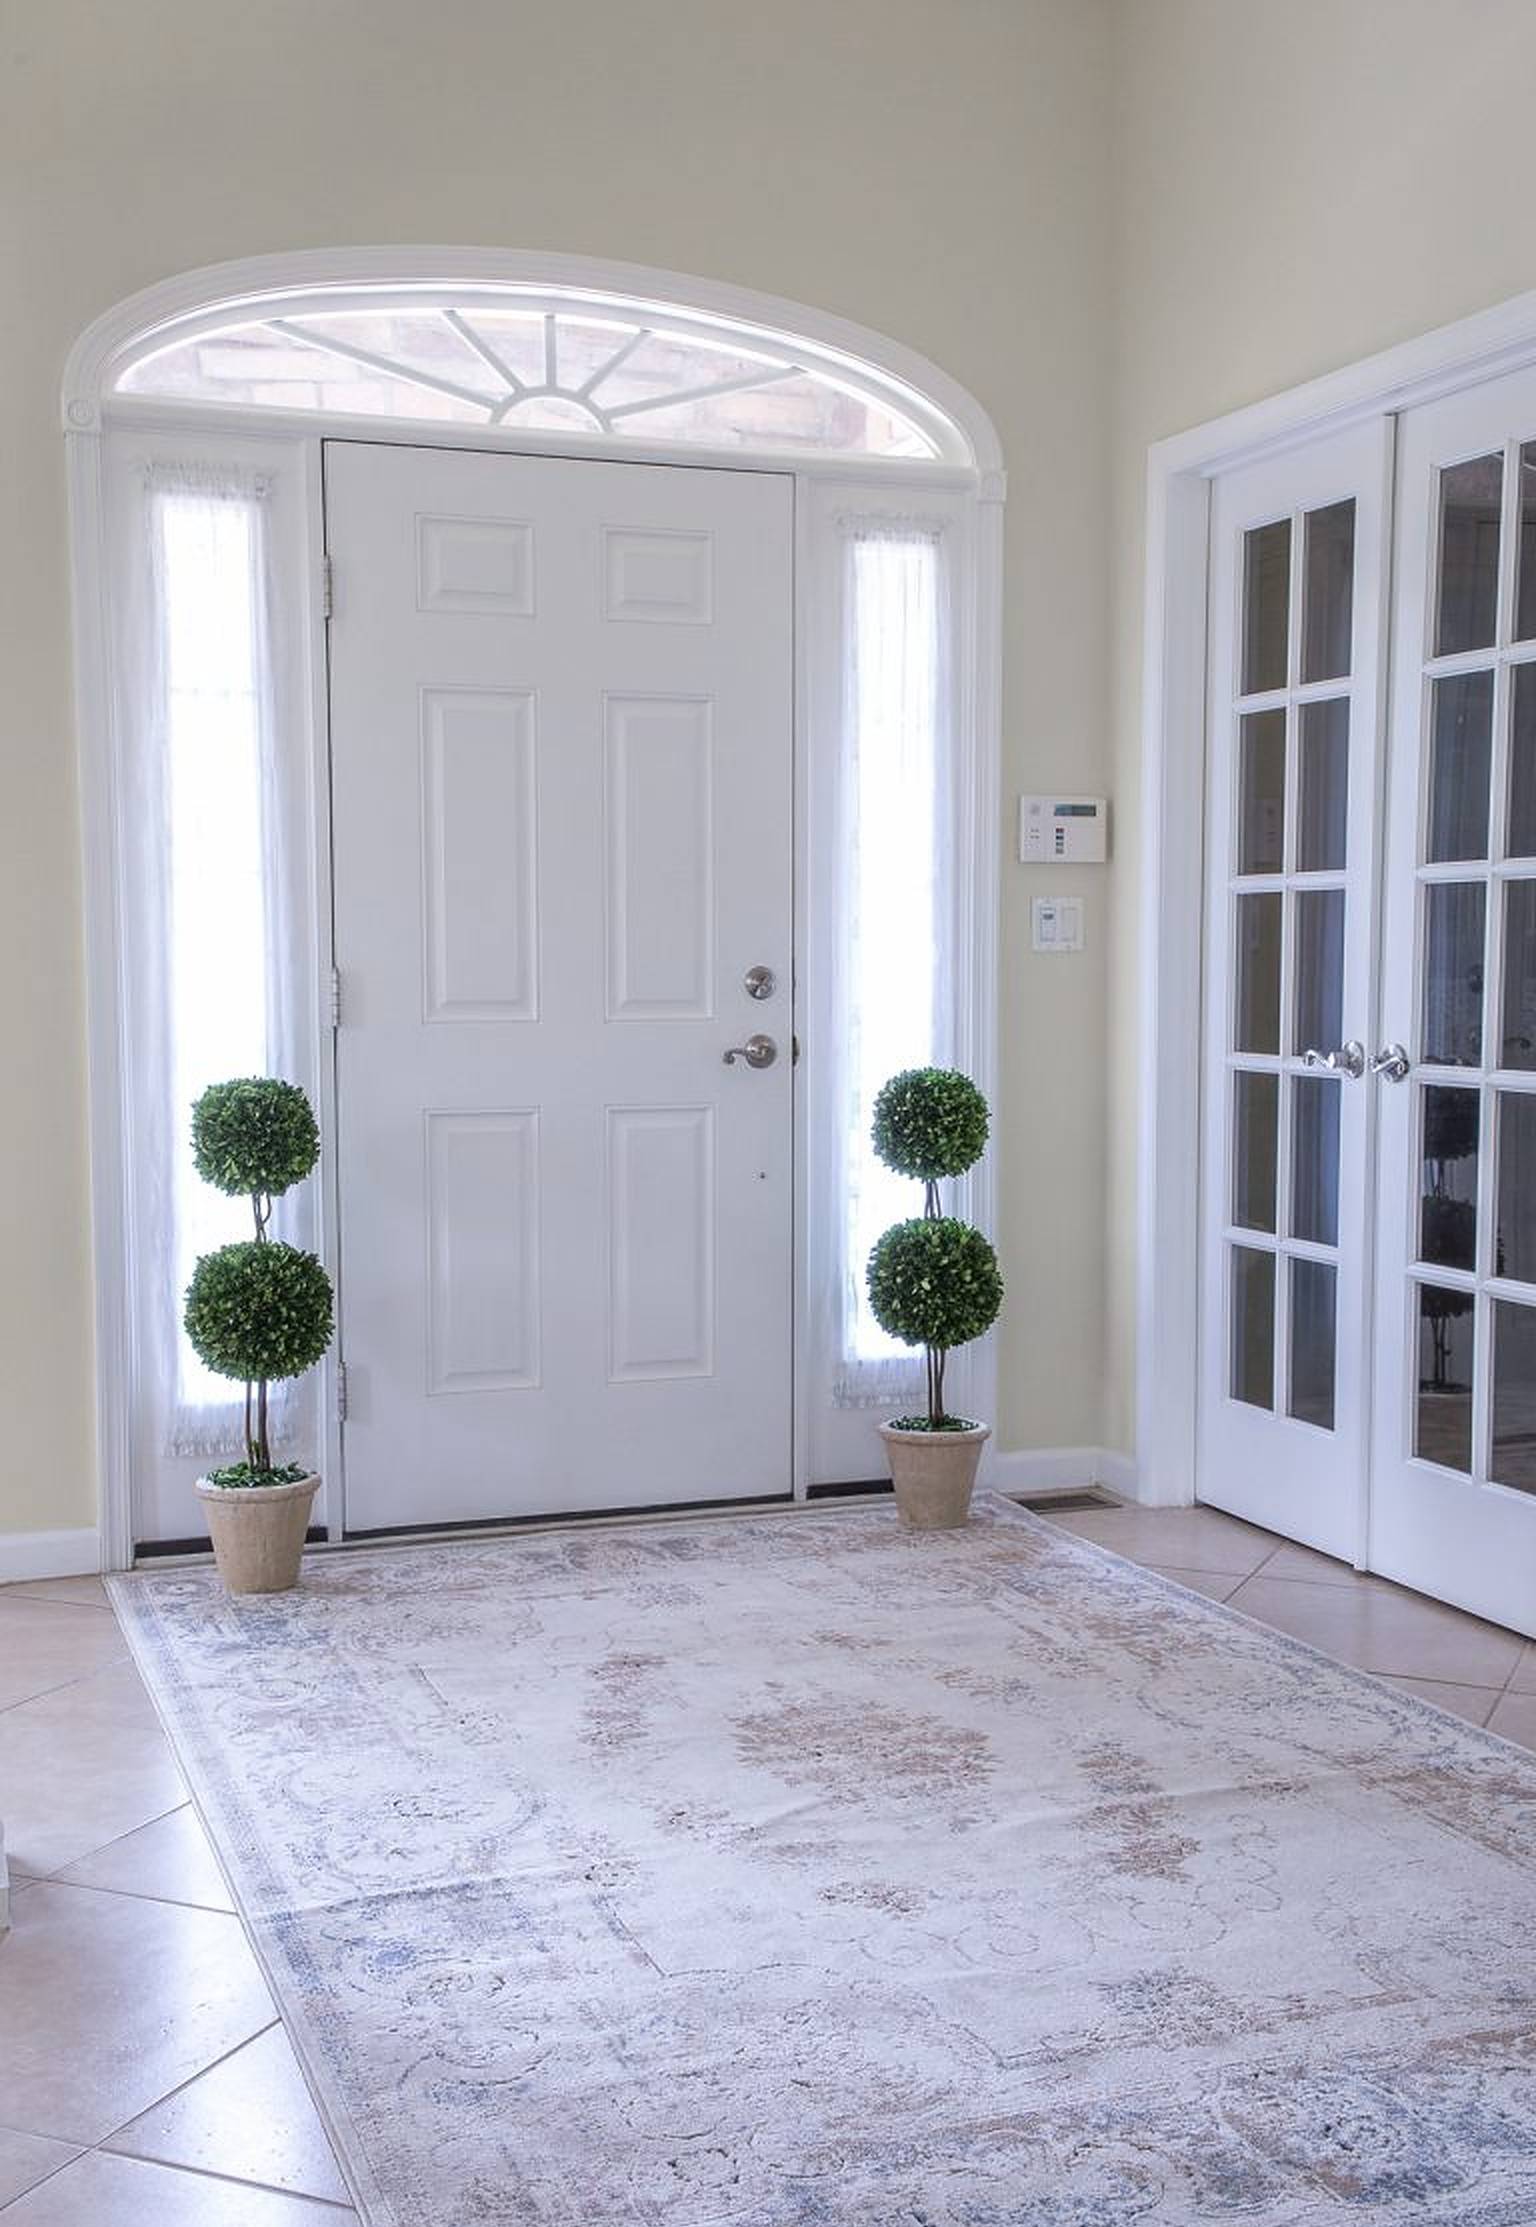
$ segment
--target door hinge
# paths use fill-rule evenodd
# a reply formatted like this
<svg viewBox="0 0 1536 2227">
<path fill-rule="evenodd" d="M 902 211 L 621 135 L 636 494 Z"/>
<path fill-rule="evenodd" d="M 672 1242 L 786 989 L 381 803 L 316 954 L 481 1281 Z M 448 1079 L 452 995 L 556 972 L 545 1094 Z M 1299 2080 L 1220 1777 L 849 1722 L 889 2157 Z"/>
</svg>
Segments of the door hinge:
<svg viewBox="0 0 1536 2227">
<path fill-rule="evenodd" d="M 332 617 L 334 600 L 334 577 L 333 560 L 328 552 L 323 554 L 321 566 L 321 597 L 323 618 L 328 620 Z"/>
<path fill-rule="evenodd" d="M 347 1367 L 343 1360 L 337 1360 L 334 1365 L 336 1412 L 337 1421 L 343 1423 L 347 1420 L 348 1406 Z"/>
<path fill-rule="evenodd" d="M 330 971 L 330 1024 L 333 1030 L 339 1029 L 341 1022 L 341 1011 L 342 1001 L 341 978 L 339 968 L 333 965 Z"/>
</svg>

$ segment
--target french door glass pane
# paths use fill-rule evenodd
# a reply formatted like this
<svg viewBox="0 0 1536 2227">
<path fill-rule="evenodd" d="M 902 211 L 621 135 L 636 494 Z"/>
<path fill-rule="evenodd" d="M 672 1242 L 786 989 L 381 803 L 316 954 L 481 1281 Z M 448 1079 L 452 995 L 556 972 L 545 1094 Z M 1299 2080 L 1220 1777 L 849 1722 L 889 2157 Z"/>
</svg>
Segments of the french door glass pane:
<svg viewBox="0 0 1536 2227">
<path fill-rule="evenodd" d="M 1230 1386 L 1233 1399 L 1264 1409 L 1273 1408 L 1273 1344 L 1275 1297 L 1275 1255 L 1236 1245 L 1231 1248 L 1231 1343 Z"/>
<path fill-rule="evenodd" d="M 1427 911 L 1422 1015 L 1423 1059 L 1432 1064 L 1477 1066 L 1482 1059 L 1485 887 L 1480 883 L 1431 883 L 1426 890 Z"/>
<path fill-rule="evenodd" d="M 1286 714 L 1282 708 L 1245 716 L 1240 723 L 1240 811 L 1238 871 L 1242 874 L 1280 873 L 1284 864 L 1284 812 L 1286 741 Z"/>
<path fill-rule="evenodd" d="M 1418 1457 L 1463 1472 L 1470 1472 L 1471 1452 L 1474 1295 L 1470 1292 L 1425 1284 L 1419 1286 L 1418 1378 L 1414 1447 Z"/>
<path fill-rule="evenodd" d="M 1351 667 L 1355 503 L 1352 498 L 1307 514 L 1304 529 L 1304 579 L 1301 677 L 1304 684 L 1347 676 Z"/>
<path fill-rule="evenodd" d="M 1503 456 L 1494 454 L 1449 467 L 1440 474 L 1441 517 L 1439 583 L 1435 645 L 1437 654 L 1449 654 L 1491 646 L 1495 637 Z"/>
<path fill-rule="evenodd" d="M 1504 967 L 1499 1065 L 1522 1072 L 1536 1069 L 1536 880 L 1512 880 L 1506 885 Z"/>
<path fill-rule="evenodd" d="M 1491 668 L 1437 679 L 1431 685 L 1431 751 L 1426 856 L 1430 862 L 1483 859 L 1488 854 L 1489 802 L 1494 677 Z"/>
<path fill-rule="evenodd" d="M 1477 1090 L 1430 1086 L 1423 1091 L 1419 1256 L 1427 1264 L 1471 1271 L 1476 1265 L 1476 1210 L 1480 1132 L 1480 1094 Z"/>
<path fill-rule="evenodd" d="M 1277 1157 L 1278 1075 L 1237 1069 L 1233 1074 L 1234 1138 L 1233 1226 L 1271 1232 L 1275 1230 Z"/>
<path fill-rule="evenodd" d="M 1494 1302 L 1493 1408 L 1491 1474 L 1496 1481 L 1529 1492 L 1536 1492 L 1536 1309 L 1507 1302 Z"/>
<path fill-rule="evenodd" d="M 1299 872 L 1342 871 L 1346 864 L 1350 699 L 1339 698 L 1304 704 L 1299 711 L 1299 785 L 1296 868 Z"/>
<path fill-rule="evenodd" d="M 1280 1047 L 1280 983 L 1282 899 L 1278 892 L 1240 893 L 1236 899 L 1236 978 L 1235 1049 L 1242 1052 L 1276 1054 Z"/>
<path fill-rule="evenodd" d="M 1331 1246 L 1338 1242 L 1341 1082 L 1331 1076 L 1292 1076 L 1290 1083 L 1292 1099 L 1290 1234 L 1303 1240 Z"/>
<path fill-rule="evenodd" d="M 1291 527 L 1289 518 L 1249 531 L 1244 538 L 1243 694 L 1251 694 L 1284 687 L 1288 677 L 1288 655 Z"/>
<path fill-rule="evenodd" d="M 1295 1257 L 1290 1260 L 1291 1318 L 1289 1413 L 1296 1418 L 1328 1430 L 1334 1427 L 1336 1347 L 1336 1268 L 1330 1263 Z"/>
<path fill-rule="evenodd" d="M 1497 1200 L 1495 1274 L 1515 1280 L 1536 1283 L 1536 1093 L 1507 1091 L 1497 1093 L 1498 1125 Z"/>
<path fill-rule="evenodd" d="M 1303 890 L 1295 896 L 1295 1051 L 1335 1049 L 1342 1041 L 1342 1012 L 1345 910 L 1345 892 L 1341 889 Z"/>
<path fill-rule="evenodd" d="M 1536 442 L 1526 442 L 1520 451 L 1518 570 L 1514 637 L 1518 640 L 1536 639 Z"/>
<path fill-rule="evenodd" d="M 1510 667 L 1511 684 L 1509 802 L 1506 855 L 1510 857 L 1536 857 L 1536 663 L 1528 662 Z"/>
</svg>

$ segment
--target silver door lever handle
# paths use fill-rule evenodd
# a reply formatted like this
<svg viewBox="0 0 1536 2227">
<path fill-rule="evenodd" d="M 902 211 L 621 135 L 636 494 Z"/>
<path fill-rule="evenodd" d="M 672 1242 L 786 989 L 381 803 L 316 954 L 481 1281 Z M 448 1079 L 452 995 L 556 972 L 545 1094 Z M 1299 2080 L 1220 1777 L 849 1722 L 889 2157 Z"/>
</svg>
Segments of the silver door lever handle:
<svg viewBox="0 0 1536 2227">
<path fill-rule="evenodd" d="M 1303 1065 L 1309 1068 L 1323 1069 L 1344 1074 L 1357 1080 L 1364 1072 L 1367 1064 L 1364 1046 L 1357 1040 L 1352 1039 L 1337 1049 L 1326 1053 L 1309 1048 L 1302 1055 Z"/>
<path fill-rule="evenodd" d="M 762 1069 L 771 1066 L 778 1056 L 778 1046 L 771 1036 L 759 1033 L 753 1035 L 742 1045 L 728 1049 L 723 1053 L 723 1063 L 729 1065 L 741 1057 L 752 1069 Z"/>
<path fill-rule="evenodd" d="M 1401 1082 L 1409 1073 L 1411 1062 L 1403 1044 L 1394 1042 L 1383 1047 L 1369 1062 L 1369 1073 L 1392 1082 Z"/>
</svg>

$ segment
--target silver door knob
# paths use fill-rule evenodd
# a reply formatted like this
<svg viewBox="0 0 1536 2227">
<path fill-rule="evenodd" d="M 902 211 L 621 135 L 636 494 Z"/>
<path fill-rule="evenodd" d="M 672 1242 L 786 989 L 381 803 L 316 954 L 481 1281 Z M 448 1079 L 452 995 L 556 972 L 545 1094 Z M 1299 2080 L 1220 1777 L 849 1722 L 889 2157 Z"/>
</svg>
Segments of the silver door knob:
<svg viewBox="0 0 1536 2227">
<path fill-rule="evenodd" d="M 1395 1083 L 1405 1079 L 1410 1070 L 1411 1062 L 1403 1044 L 1394 1042 L 1384 1046 L 1369 1062 L 1369 1073 Z"/>
<path fill-rule="evenodd" d="M 729 1066 L 741 1057 L 752 1069 L 762 1069 L 771 1066 L 778 1056 L 778 1048 L 774 1039 L 768 1035 L 759 1033 L 748 1038 L 745 1044 L 725 1050 L 722 1061 Z"/>
<path fill-rule="evenodd" d="M 1326 1053 L 1310 1048 L 1303 1052 L 1302 1064 L 1309 1068 L 1330 1070 L 1357 1079 L 1365 1072 L 1367 1062 L 1364 1047 L 1358 1040 L 1351 1039 L 1338 1049 Z"/>
<path fill-rule="evenodd" d="M 754 965 L 747 970 L 743 979 L 743 985 L 749 997 L 760 1002 L 772 997 L 777 986 L 776 977 L 772 969 L 765 965 Z"/>
</svg>

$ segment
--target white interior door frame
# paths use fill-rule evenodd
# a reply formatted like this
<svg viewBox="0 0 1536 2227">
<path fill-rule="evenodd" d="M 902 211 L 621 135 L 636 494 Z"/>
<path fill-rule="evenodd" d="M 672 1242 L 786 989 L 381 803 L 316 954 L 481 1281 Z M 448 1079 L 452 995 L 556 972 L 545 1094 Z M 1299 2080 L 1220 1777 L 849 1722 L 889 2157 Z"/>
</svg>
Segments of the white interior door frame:
<svg viewBox="0 0 1536 2227">
<path fill-rule="evenodd" d="M 1536 290 L 1156 444 L 1148 450 L 1143 655 L 1138 1007 L 1140 1018 L 1135 1294 L 1135 1445 L 1138 1498 L 1150 1504 L 1182 1505 L 1194 1500 L 1198 1402 L 1200 1105 L 1210 483 L 1221 472 L 1536 362 Z"/>
<path fill-rule="evenodd" d="M 120 765 L 124 734 L 112 654 L 112 575 L 106 459 L 113 440 L 159 432 L 167 441 L 263 440 L 301 474 L 306 492 L 303 552 L 295 555 L 294 603 L 309 707 L 317 918 L 330 920 L 323 637 L 320 457 L 323 440 L 348 433 L 368 440 L 792 473 L 802 518 L 810 486 L 898 492 L 905 484 L 950 501 L 963 593 L 955 637 L 961 684 L 955 738 L 959 847 L 966 863 L 967 919 L 956 990 L 963 1061 L 989 1099 L 996 1089 L 1004 469 L 996 433 L 982 405 L 938 368 L 897 342 L 824 312 L 715 282 L 603 260 L 522 251 L 409 247 L 324 250 L 255 258 L 176 276 L 112 307 L 83 333 L 66 364 L 62 400 L 71 537 L 71 584 L 85 922 L 100 1552 L 103 1569 L 129 1568 L 135 1539 L 131 1412 L 134 1365 L 131 1174 L 126 1146 L 125 1087 L 133 1051 L 122 1030 L 125 823 Z M 908 385 L 959 430 L 971 464 L 712 451 L 674 442 L 612 444 L 520 430 L 164 402 L 112 393 L 115 369 L 148 335 L 274 291 L 344 289 L 367 283 L 516 283 L 627 289 L 723 318 L 755 318 L 877 368 Z M 986 1414 L 995 1412 L 996 1354 L 990 1338 L 970 1358 L 970 1397 Z M 970 1178 L 968 1211 L 985 1229 L 995 1227 L 996 1178 L 990 1155 Z M 796 570 L 796 640 L 809 638 L 809 603 L 822 577 L 804 540 Z M 796 661 L 796 797 L 804 799 L 810 711 L 806 674 Z M 316 1064 L 323 1155 L 335 1142 L 334 1069 L 327 1044 Z M 805 1262 L 804 1070 L 797 1079 L 797 1260 Z M 326 1470 L 340 1475 L 335 1388 L 325 1380 Z M 324 1245 L 333 1264 L 339 1250 L 334 1185 L 323 1192 Z M 796 1413 L 797 1494 L 805 1491 L 805 1416 Z M 806 829 L 797 825 L 797 906 L 803 906 Z M 311 954 L 325 1012 L 330 950 Z M 340 1505 L 327 1510 L 332 1537 L 342 1533 Z"/>
</svg>

